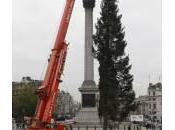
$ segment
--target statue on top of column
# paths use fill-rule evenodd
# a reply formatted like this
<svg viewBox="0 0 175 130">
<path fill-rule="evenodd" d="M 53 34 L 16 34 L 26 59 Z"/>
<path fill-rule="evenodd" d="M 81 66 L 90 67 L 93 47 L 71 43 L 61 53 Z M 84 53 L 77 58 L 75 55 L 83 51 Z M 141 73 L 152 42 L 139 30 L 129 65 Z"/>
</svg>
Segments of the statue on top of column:
<svg viewBox="0 0 175 130">
<path fill-rule="evenodd" d="M 95 4 L 95 0 L 83 0 L 83 7 L 86 8 L 94 8 Z"/>
</svg>

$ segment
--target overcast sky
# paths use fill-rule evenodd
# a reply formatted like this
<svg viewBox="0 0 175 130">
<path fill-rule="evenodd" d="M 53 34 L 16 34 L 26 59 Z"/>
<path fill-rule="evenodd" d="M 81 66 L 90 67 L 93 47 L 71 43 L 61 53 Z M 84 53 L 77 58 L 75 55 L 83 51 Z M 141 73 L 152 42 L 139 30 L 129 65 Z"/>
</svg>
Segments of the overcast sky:
<svg viewBox="0 0 175 130">
<path fill-rule="evenodd" d="M 43 79 L 44 73 L 47 66 L 47 61 L 57 33 L 58 27 L 66 0 L 15 0 L 13 3 L 13 51 L 13 72 L 12 76 L 13 81 L 20 81 L 23 76 L 30 76 L 34 79 Z M 131 72 L 134 76 L 134 89 L 137 95 L 142 95 L 146 94 L 149 81 L 154 83 L 158 82 L 162 71 L 162 61 L 161 57 L 162 51 L 161 41 L 162 43 L 161 34 L 161 0 L 120 0 L 119 5 L 120 12 L 123 16 L 122 21 L 126 34 L 125 38 L 128 44 L 126 50 L 130 57 L 130 64 L 132 64 L 132 68 Z M 84 30 L 84 9 L 82 6 L 82 0 L 76 0 L 67 35 L 66 37 L 66 41 L 70 42 L 63 78 L 63 82 L 61 85 L 61 89 L 68 91 L 73 95 L 76 100 L 80 100 L 80 94 L 78 90 L 82 83 L 84 78 Z M 100 11 L 100 4 L 101 0 L 96 1 L 96 6 L 94 9 L 94 25 L 95 23 Z M 96 83 L 98 83 L 98 64 L 96 60 L 94 70 Z"/>
</svg>

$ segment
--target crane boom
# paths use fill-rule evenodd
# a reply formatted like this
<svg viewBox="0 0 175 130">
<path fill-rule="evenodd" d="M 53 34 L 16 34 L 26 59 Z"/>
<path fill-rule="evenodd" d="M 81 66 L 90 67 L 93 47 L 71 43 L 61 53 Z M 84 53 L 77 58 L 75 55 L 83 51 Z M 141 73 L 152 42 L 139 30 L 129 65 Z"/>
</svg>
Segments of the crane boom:
<svg viewBox="0 0 175 130">
<path fill-rule="evenodd" d="M 26 129 L 29 130 L 52 130 L 46 127 L 51 123 L 51 121 L 52 115 L 54 111 L 55 103 L 56 105 L 56 100 L 58 93 L 58 89 L 61 76 L 61 75 L 63 71 L 65 60 L 67 52 L 67 48 L 68 44 L 65 43 L 65 38 L 70 20 L 75 0 L 66 0 L 66 4 L 64 10 L 63 16 L 62 17 L 57 35 L 54 46 L 52 50 L 51 57 L 50 57 L 47 69 L 45 75 L 42 85 L 38 88 L 36 92 L 39 98 L 38 100 L 36 109 L 34 117 L 31 120 L 28 128 Z"/>
</svg>

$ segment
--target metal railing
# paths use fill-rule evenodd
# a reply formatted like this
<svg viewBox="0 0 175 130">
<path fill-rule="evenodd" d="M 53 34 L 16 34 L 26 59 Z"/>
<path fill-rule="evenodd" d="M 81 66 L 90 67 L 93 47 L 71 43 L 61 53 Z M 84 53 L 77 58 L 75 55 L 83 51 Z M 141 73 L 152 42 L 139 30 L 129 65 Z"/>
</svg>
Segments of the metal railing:
<svg viewBox="0 0 175 130">
<path fill-rule="evenodd" d="M 124 125 L 122 124 L 120 125 L 116 128 L 108 128 L 108 130 L 163 130 L 160 128 L 147 128 L 140 125 L 133 125 L 135 124 L 129 125 Z M 85 126 L 71 125 L 67 125 L 66 127 L 65 125 L 65 130 L 103 130 L 103 128 L 98 126 Z M 25 130 L 25 129 L 27 126 L 23 123 L 19 123 L 13 122 L 12 125 L 12 130 Z"/>
</svg>

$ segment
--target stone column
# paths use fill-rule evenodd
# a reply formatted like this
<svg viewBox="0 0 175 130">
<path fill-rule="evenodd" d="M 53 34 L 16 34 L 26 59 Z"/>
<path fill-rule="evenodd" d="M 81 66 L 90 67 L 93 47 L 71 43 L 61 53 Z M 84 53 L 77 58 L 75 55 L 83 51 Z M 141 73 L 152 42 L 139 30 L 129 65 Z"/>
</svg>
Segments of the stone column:
<svg viewBox="0 0 175 130">
<path fill-rule="evenodd" d="M 93 39 L 92 40 L 93 30 L 93 9 L 95 5 L 95 0 L 83 0 L 83 6 L 85 9 L 85 47 L 84 68 L 84 81 L 79 89 L 79 90 L 82 94 L 82 102 L 83 106 L 81 107 L 86 107 L 86 106 L 90 105 L 93 107 L 95 106 L 93 105 L 96 100 L 96 94 L 98 90 L 98 89 L 95 83 L 94 78 L 94 67 L 92 51 Z M 87 100 L 91 100 L 90 102 L 93 104 L 88 104 L 89 101 Z"/>
<path fill-rule="evenodd" d="M 84 71 L 85 69 L 84 74 L 84 81 L 94 81 L 94 71 L 92 51 L 92 46 L 93 42 L 92 38 L 93 32 L 93 9 L 95 5 L 95 0 L 83 0 L 83 6 L 85 9 L 85 50 L 84 65 L 85 63 L 84 68 L 85 66 Z"/>
<path fill-rule="evenodd" d="M 97 103 L 98 89 L 95 83 L 94 78 L 93 62 L 92 49 L 93 39 L 92 41 L 93 27 L 93 9 L 95 5 L 95 0 L 83 0 L 83 6 L 85 9 L 85 54 L 84 61 L 85 65 L 84 74 L 84 81 L 79 90 L 81 92 L 82 98 L 82 107 L 81 109 L 74 118 L 77 126 L 85 127 L 89 127 L 91 128 L 95 126 L 99 127 L 100 128 L 102 127 L 100 123 L 99 116 L 98 118 Z"/>
</svg>

